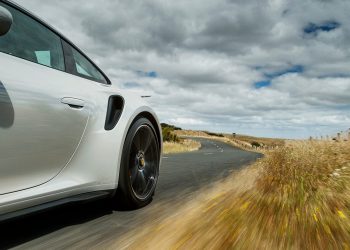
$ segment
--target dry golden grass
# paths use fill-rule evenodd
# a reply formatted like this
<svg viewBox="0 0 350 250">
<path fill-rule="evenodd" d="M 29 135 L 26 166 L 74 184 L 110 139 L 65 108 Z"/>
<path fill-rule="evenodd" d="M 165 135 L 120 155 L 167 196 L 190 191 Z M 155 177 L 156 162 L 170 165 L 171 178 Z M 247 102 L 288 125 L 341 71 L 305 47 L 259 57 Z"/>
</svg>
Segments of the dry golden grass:
<svg viewBox="0 0 350 250">
<path fill-rule="evenodd" d="M 189 152 L 193 151 L 198 150 L 201 146 L 200 142 L 188 139 L 184 139 L 179 142 L 164 142 L 163 145 L 163 153 L 166 154 L 174 153 Z"/>
<path fill-rule="evenodd" d="M 222 141 L 226 142 L 230 141 L 230 144 L 243 149 L 254 151 L 259 150 L 268 150 L 283 146 L 285 145 L 286 141 L 285 139 L 271 138 L 258 137 L 242 135 L 238 134 L 234 136 L 231 134 L 220 134 L 223 136 L 215 136 L 215 133 L 211 133 L 214 135 L 210 135 L 204 131 L 182 130 L 178 130 L 173 132 L 180 137 L 200 137 L 213 139 Z M 254 143 L 257 143 L 261 145 L 261 147 L 253 147 Z"/>
<path fill-rule="evenodd" d="M 210 191 L 205 191 L 203 196 L 191 201 L 175 214 L 170 215 L 143 228 L 131 233 L 118 243 L 120 247 L 136 249 L 306 249 L 349 249 L 350 245 L 350 143 L 320 142 L 298 141 L 300 142 L 290 142 L 285 146 L 267 153 L 265 157 L 242 172 L 226 181 Z"/>
<path fill-rule="evenodd" d="M 203 137 L 207 137 L 208 135 L 208 134 L 202 131 L 188 130 L 175 130 L 174 133 L 178 136 L 182 137 L 184 136 Z"/>
<path fill-rule="evenodd" d="M 242 135 L 235 135 L 237 136 L 227 135 L 225 133 L 225 137 L 231 139 L 233 139 L 249 143 L 251 144 L 253 142 L 257 142 L 260 144 L 265 145 L 269 147 L 283 146 L 285 143 L 285 139 L 271 138 L 257 137 Z"/>
</svg>

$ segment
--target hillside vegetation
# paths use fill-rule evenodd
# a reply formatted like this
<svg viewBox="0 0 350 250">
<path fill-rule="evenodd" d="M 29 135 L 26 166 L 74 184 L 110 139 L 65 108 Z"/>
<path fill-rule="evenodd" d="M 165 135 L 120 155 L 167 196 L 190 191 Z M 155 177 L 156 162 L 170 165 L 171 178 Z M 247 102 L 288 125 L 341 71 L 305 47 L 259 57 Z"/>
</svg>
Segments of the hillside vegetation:
<svg viewBox="0 0 350 250">
<path fill-rule="evenodd" d="M 234 134 L 217 133 L 205 131 L 181 130 L 174 130 L 174 134 L 178 136 L 201 137 L 210 138 L 227 142 L 227 139 L 235 146 L 246 149 L 253 149 L 257 150 L 274 149 L 281 146 L 285 145 L 286 139 L 270 138 L 256 137 L 244 135 L 237 134 L 233 133 Z"/>
<path fill-rule="evenodd" d="M 189 152 L 193 151 L 198 150 L 201 146 L 200 142 L 188 139 L 184 139 L 178 136 L 175 132 L 176 131 L 181 131 L 181 128 L 171 125 L 162 122 L 161 127 L 162 125 L 163 146 L 163 154 L 176 153 Z"/>
<path fill-rule="evenodd" d="M 132 236 L 139 235 L 127 246 L 136 249 L 264 249 L 350 249 L 350 142 L 312 141 L 293 141 L 272 151 L 266 152 L 266 156 L 239 174 L 235 175 L 213 189 L 204 191 L 206 197 L 191 201 L 175 214 L 166 217 L 137 232 L 132 232 Z M 149 238 L 150 233 L 155 233 L 156 237 Z"/>
<path fill-rule="evenodd" d="M 282 146 L 285 144 L 285 139 L 269 138 L 260 137 L 256 137 L 244 135 L 235 134 L 234 136 L 233 134 L 231 135 L 225 134 L 225 137 L 230 139 L 232 140 L 236 140 L 246 142 L 256 147 L 263 147 L 265 146 L 269 148 L 273 147 L 277 147 Z"/>
</svg>

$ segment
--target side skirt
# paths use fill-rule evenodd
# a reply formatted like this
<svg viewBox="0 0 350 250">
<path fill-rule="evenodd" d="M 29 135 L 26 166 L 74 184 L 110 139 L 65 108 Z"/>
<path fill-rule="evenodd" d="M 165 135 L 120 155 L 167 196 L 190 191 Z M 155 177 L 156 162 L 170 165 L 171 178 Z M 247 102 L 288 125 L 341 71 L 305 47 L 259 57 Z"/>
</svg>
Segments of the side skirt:
<svg viewBox="0 0 350 250">
<path fill-rule="evenodd" d="M 105 191 L 98 191 L 81 194 L 65 198 L 50 202 L 38 205 L 20 210 L 0 215 L 0 223 L 4 222 L 8 220 L 33 214 L 47 210 L 61 206 L 74 203 L 81 203 L 93 201 L 111 197 L 113 195 L 114 191 L 115 190 L 107 190 Z"/>
</svg>

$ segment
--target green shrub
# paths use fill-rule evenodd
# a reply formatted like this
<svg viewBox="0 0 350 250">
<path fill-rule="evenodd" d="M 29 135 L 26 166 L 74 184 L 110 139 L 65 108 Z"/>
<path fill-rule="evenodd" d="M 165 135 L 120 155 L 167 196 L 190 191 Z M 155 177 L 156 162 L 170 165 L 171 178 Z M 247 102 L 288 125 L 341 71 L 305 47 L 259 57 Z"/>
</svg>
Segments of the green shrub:
<svg viewBox="0 0 350 250">
<path fill-rule="evenodd" d="M 183 130 L 179 127 L 176 127 L 176 126 L 165 123 L 161 123 L 161 127 L 163 128 L 167 128 L 166 127 L 173 129 L 171 130 Z"/>
<path fill-rule="evenodd" d="M 174 129 L 170 127 L 162 127 L 162 129 L 163 141 L 174 142 L 178 142 L 180 141 L 179 137 L 175 134 L 173 133 Z"/>
<path fill-rule="evenodd" d="M 258 142 L 254 141 L 250 143 L 252 144 L 251 145 L 256 147 L 260 147 L 262 145 Z"/>
</svg>

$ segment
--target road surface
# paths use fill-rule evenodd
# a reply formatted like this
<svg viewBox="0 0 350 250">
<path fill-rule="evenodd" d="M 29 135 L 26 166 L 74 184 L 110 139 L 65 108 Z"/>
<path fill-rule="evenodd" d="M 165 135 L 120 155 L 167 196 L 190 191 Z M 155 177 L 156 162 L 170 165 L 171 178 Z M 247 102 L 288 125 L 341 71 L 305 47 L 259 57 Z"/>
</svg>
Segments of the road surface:
<svg viewBox="0 0 350 250">
<path fill-rule="evenodd" d="M 176 204 L 188 199 L 201 189 L 212 184 L 228 175 L 232 171 L 237 170 L 260 157 L 260 154 L 244 151 L 221 142 L 204 139 L 195 139 L 200 141 L 203 147 L 198 151 L 187 153 L 167 155 L 163 156 L 159 180 L 155 196 L 151 204 L 144 208 L 132 211 L 113 211 L 106 201 L 100 201 L 63 207 L 9 222 L 5 224 L 0 224 L 0 249 L 14 248 L 19 249 L 74 249 L 99 248 L 115 241 L 119 237 L 132 229 L 147 223 L 147 219 L 152 218 L 152 212 L 159 203 L 170 209 Z"/>
</svg>

